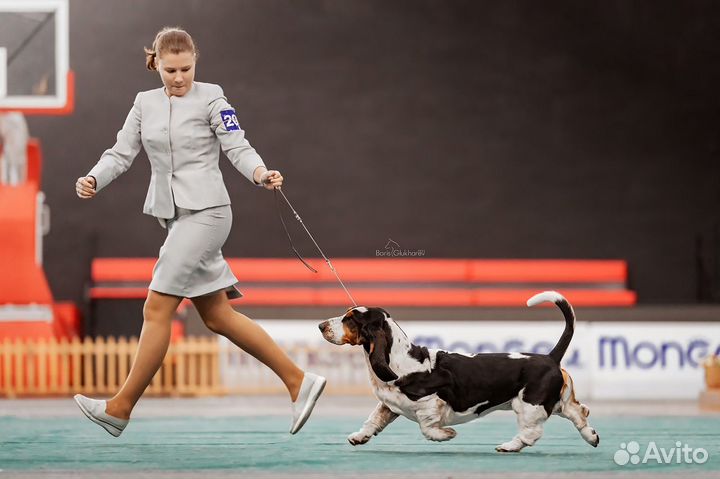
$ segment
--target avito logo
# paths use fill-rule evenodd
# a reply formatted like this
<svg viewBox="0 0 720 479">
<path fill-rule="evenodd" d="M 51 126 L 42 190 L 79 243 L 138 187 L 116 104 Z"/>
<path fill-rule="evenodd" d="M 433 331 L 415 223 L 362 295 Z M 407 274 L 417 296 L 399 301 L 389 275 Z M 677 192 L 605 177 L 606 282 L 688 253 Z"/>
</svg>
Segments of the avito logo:
<svg viewBox="0 0 720 479">
<path fill-rule="evenodd" d="M 692 448 L 687 444 L 683 444 L 679 441 L 675 441 L 675 446 L 667 449 L 660 447 L 653 441 L 649 442 L 642 456 L 639 454 L 641 448 L 639 443 L 635 441 L 631 441 L 627 443 L 621 443 L 619 448 L 615 453 L 613 459 L 617 465 L 624 466 L 628 464 L 635 465 L 642 463 L 645 464 L 652 462 L 659 464 L 703 464 L 708 461 L 709 455 L 706 449 L 702 448 Z"/>
</svg>

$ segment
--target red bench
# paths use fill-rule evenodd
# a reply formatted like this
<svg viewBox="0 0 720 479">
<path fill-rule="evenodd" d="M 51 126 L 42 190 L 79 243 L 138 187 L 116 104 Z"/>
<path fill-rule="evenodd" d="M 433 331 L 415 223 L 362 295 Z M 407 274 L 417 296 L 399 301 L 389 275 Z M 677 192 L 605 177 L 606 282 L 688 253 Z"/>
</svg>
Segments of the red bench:
<svg viewBox="0 0 720 479">
<path fill-rule="evenodd" d="M 627 263 L 621 260 L 524 260 L 347 258 L 333 260 L 333 265 L 358 303 L 393 306 L 476 307 L 497 306 L 520 306 L 536 292 L 547 289 L 558 289 L 576 306 L 633 306 L 636 302 L 636 294 L 627 288 Z M 237 303 L 256 306 L 348 306 L 349 300 L 322 258 L 307 260 L 319 273 L 312 273 L 295 259 L 232 258 L 227 260 L 240 282 L 240 289 L 246 296 Z M 92 264 L 92 285 L 89 291 L 90 299 L 140 299 L 146 296 L 155 260 L 148 258 L 95 258 Z"/>
</svg>

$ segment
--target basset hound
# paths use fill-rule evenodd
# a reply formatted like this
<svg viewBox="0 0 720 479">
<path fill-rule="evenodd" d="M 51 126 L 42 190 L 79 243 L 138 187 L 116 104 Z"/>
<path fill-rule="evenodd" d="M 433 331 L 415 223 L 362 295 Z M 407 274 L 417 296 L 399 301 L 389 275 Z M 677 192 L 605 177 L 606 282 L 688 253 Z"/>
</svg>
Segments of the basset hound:
<svg viewBox="0 0 720 479">
<path fill-rule="evenodd" d="M 365 444 L 400 415 L 418 423 L 422 434 L 430 441 L 446 441 L 456 437 L 456 431 L 449 426 L 467 422 L 497 410 L 512 410 L 517 414 L 519 431 L 514 438 L 496 447 L 498 452 L 518 452 L 527 446 L 532 446 L 542 435 L 544 422 L 553 414 L 570 419 L 586 442 L 595 447 L 599 444 L 599 436 L 586 420 L 590 410 L 576 399 L 572 378 L 560 365 L 574 333 L 575 315 L 570 303 L 560 293 L 549 291 L 535 295 L 527 301 L 528 307 L 549 301 L 557 305 L 565 317 L 565 330 L 550 354 L 514 353 L 480 353 L 472 356 L 439 350 L 432 350 L 412 344 L 404 332 L 385 310 L 380 308 L 356 307 L 349 309 L 344 315 L 326 320 L 318 326 L 325 339 L 334 344 L 361 345 L 364 349 L 372 387 L 379 403 L 360 430 L 350 435 L 347 440 L 353 445 Z"/>
</svg>

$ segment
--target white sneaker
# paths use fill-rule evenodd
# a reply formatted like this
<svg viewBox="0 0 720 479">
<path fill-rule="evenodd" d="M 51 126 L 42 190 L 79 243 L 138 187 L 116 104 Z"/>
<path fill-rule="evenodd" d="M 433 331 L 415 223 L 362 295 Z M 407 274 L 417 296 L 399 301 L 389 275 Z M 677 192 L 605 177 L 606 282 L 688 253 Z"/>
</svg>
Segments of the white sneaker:
<svg viewBox="0 0 720 479">
<path fill-rule="evenodd" d="M 122 419 L 111 416 L 105 412 L 107 404 L 105 400 L 97 400 L 86 397 L 80 394 L 75 394 L 74 399 L 81 410 L 90 420 L 102 427 L 109 433 L 115 437 L 119 437 L 127 425 L 129 420 Z"/>
<path fill-rule="evenodd" d="M 295 402 L 292 402 L 292 406 L 293 418 L 290 430 L 290 434 L 296 434 L 303 426 L 309 417 L 316 403 L 326 384 L 326 380 L 324 377 L 310 373 L 305 373 L 298 396 Z"/>
</svg>

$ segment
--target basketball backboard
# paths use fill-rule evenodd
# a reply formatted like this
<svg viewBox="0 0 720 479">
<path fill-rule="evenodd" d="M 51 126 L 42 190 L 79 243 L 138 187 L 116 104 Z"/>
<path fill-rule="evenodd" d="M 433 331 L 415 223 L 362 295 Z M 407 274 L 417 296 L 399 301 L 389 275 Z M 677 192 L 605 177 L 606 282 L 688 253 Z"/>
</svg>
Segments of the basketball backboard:
<svg viewBox="0 0 720 479">
<path fill-rule="evenodd" d="M 68 114 L 72 112 L 74 95 L 74 85 L 72 73 L 69 68 L 69 39 L 68 0 L 0 0 L 0 110 L 10 110 L 21 111 L 27 114 Z"/>
</svg>

